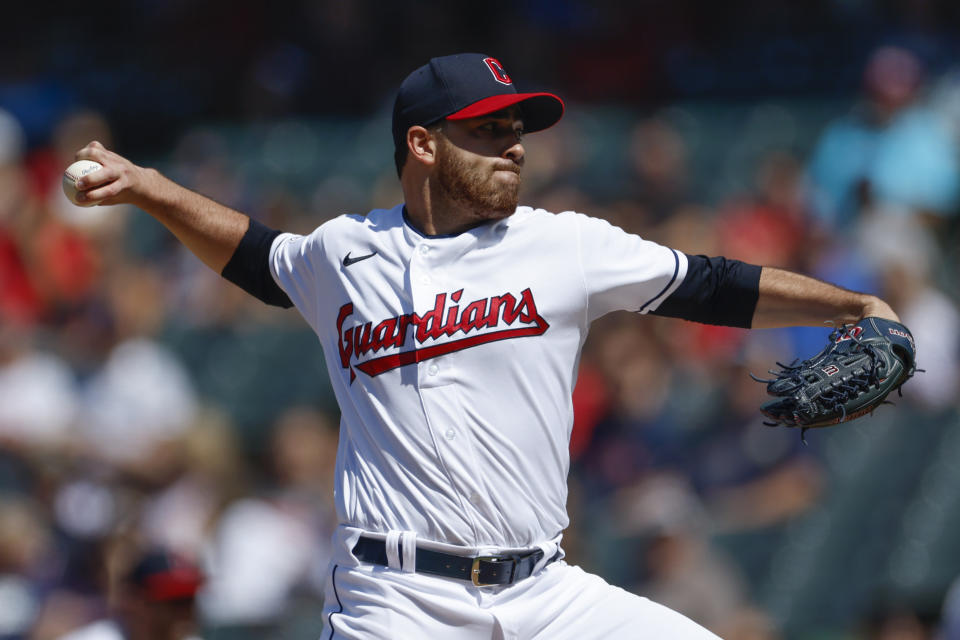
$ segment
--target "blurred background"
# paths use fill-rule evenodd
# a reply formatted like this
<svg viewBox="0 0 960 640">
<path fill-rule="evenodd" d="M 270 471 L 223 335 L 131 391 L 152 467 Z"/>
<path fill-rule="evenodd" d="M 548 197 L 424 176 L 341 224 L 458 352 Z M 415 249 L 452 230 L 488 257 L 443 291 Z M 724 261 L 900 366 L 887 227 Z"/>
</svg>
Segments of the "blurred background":
<svg viewBox="0 0 960 640">
<path fill-rule="evenodd" d="M 566 547 L 570 561 L 685 613 L 728 639 L 960 639 L 960 331 L 957 216 L 960 208 L 960 5 L 952 0 L 667 1 L 497 0 L 470 6 L 436 0 L 259 2 L 110 0 L 72 10 L 25 2 L 8 7 L 0 70 L 0 639 L 108 638 L 94 633 L 120 621 L 130 638 L 143 637 L 130 621 L 160 612 L 166 638 L 318 638 L 332 511 L 332 483 L 338 416 L 316 338 L 295 312 L 267 308 L 206 269 L 145 213 L 123 207 L 79 209 L 62 197 L 59 177 L 78 149 L 93 139 L 276 228 L 305 233 L 329 218 L 399 202 L 388 123 L 394 91 L 406 74 L 435 55 L 474 50 L 498 56 L 522 90 L 552 89 L 568 101 L 561 125 L 529 137 L 523 202 L 556 211 L 579 210 L 678 249 L 785 267 L 887 298 L 915 334 L 922 373 L 907 385 L 896 406 L 837 429 L 800 433 L 764 427 L 757 409 L 765 390 L 746 375 L 821 349 L 829 329 L 742 331 L 620 313 L 597 321 L 585 349 L 577 389 Z M 173 567 L 193 567 L 207 576 L 194 583 Z"/>
</svg>

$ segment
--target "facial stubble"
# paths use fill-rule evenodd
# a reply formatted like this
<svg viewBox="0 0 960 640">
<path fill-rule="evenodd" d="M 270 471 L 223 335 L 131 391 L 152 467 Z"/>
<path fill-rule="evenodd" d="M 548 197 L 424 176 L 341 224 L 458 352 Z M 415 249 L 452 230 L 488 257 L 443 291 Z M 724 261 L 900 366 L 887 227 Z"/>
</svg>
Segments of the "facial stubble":
<svg viewBox="0 0 960 640">
<path fill-rule="evenodd" d="M 519 194 L 520 180 L 512 181 L 508 184 L 499 183 L 494 179 L 497 167 L 505 167 L 509 160 L 501 160 L 500 165 L 488 166 L 482 164 L 469 162 L 467 154 L 440 136 L 438 149 L 437 182 L 445 198 L 455 206 L 471 213 L 479 219 L 499 219 L 514 213 L 519 202 Z"/>
</svg>

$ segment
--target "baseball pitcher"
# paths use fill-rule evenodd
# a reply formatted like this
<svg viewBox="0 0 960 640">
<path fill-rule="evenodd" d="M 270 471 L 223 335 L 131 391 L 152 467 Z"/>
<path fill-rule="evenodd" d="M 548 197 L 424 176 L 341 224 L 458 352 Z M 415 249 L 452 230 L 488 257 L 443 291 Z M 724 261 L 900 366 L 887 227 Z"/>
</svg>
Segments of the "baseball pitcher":
<svg viewBox="0 0 960 640">
<path fill-rule="evenodd" d="M 80 179 L 78 187 L 86 203 L 131 203 L 153 215 L 209 266 L 266 303 L 296 308 L 317 334 L 342 415 L 336 470 L 336 502 L 339 519 L 326 594 L 324 639 L 439 638 L 456 640 L 600 638 L 706 639 L 717 637 L 682 615 L 612 585 L 565 562 L 561 536 L 568 523 L 566 505 L 573 392 L 580 352 L 592 320 L 618 309 L 737 327 L 846 324 L 873 317 L 895 322 L 899 319 L 884 301 L 793 273 L 721 258 L 688 255 L 630 234 L 602 220 L 570 211 L 556 213 L 518 204 L 525 159 L 523 136 L 557 124 L 565 110 L 561 99 L 551 93 L 520 93 L 504 66 L 492 56 L 470 53 L 434 58 L 404 79 L 395 101 L 392 129 L 396 163 L 405 201 L 392 208 L 336 217 L 305 236 L 279 232 L 191 191 L 92 142 L 76 155 L 105 167 Z"/>
</svg>

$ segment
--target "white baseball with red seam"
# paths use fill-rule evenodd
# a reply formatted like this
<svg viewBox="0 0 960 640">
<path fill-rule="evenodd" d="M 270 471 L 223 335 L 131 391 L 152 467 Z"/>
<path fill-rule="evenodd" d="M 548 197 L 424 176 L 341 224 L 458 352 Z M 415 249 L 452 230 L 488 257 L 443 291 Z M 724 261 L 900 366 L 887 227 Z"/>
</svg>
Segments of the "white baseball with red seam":
<svg viewBox="0 0 960 640">
<path fill-rule="evenodd" d="M 99 170 L 103 168 L 101 164 L 90 160 L 79 160 L 68 166 L 64 173 L 62 183 L 62 187 L 65 194 L 70 201 L 79 206 L 88 207 L 96 205 L 96 202 L 82 201 L 77 200 L 78 190 L 76 184 L 77 180 L 81 177 Z"/>
</svg>

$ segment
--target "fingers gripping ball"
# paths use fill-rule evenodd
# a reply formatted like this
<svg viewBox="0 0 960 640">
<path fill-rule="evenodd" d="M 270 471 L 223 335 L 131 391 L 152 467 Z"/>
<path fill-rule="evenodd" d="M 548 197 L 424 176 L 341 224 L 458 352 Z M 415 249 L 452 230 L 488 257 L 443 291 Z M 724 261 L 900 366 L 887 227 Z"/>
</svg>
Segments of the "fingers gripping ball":
<svg viewBox="0 0 960 640">
<path fill-rule="evenodd" d="M 90 160 L 80 160 L 70 165 L 65 171 L 62 182 L 62 187 L 65 194 L 70 201 L 79 206 L 88 207 L 96 205 L 98 202 L 82 201 L 78 201 L 77 198 L 78 191 L 76 181 L 81 177 L 99 170 L 103 168 L 101 164 Z"/>
<path fill-rule="evenodd" d="M 762 405 L 761 412 L 770 420 L 769 425 L 808 428 L 829 426 L 852 420 L 869 413 L 882 404 L 889 393 L 900 388 L 916 371 L 915 344 L 910 331 L 902 324 L 876 317 L 869 317 L 856 324 L 832 331 L 827 347 L 809 359 L 787 365 L 780 364 L 780 371 L 771 370 L 774 378 L 760 381 L 767 384 L 767 391 L 774 399 Z"/>
</svg>

